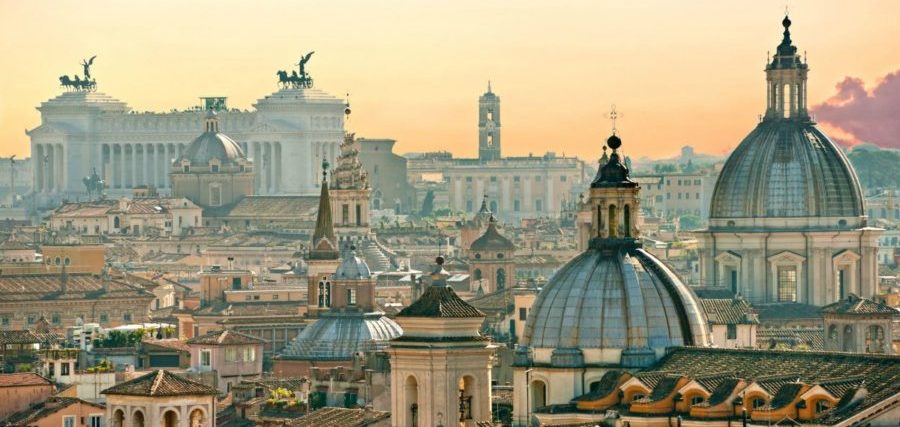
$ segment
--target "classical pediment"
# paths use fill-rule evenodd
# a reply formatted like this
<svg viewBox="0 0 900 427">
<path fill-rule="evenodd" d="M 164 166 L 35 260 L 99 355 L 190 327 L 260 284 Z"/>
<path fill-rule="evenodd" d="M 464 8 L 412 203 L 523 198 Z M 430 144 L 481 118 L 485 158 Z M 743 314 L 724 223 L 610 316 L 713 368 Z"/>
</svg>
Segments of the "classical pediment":
<svg viewBox="0 0 900 427">
<path fill-rule="evenodd" d="M 789 251 L 783 251 L 768 257 L 768 261 L 775 263 L 776 262 L 784 262 L 799 263 L 805 261 L 805 257 L 796 253 Z"/>
<path fill-rule="evenodd" d="M 741 255 L 735 252 L 731 251 L 725 251 L 715 256 L 715 260 L 720 263 L 739 263 L 741 260 Z"/>
<path fill-rule="evenodd" d="M 834 262 L 856 262 L 862 257 L 854 251 L 849 249 L 845 249 L 834 254 L 832 258 Z"/>
</svg>

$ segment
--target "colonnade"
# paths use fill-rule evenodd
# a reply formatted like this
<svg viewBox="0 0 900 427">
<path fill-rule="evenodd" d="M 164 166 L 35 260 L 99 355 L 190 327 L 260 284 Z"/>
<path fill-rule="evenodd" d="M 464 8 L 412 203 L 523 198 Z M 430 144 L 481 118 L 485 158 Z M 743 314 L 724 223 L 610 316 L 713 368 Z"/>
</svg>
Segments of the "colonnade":
<svg viewBox="0 0 900 427">
<path fill-rule="evenodd" d="M 33 162 L 34 178 L 34 191 L 40 193 L 51 193 L 64 191 L 66 187 L 66 175 L 67 165 L 65 159 L 65 149 L 62 144 L 34 144 Z"/>
<path fill-rule="evenodd" d="M 186 145 L 177 143 L 136 143 L 130 144 L 125 143 L 121 144 L 101 144 L 99 156 L 101 166 L 98 171 L 100 175 L 106 182 L 107 188 L 114 189 L 125 189 L 132 188 L 142 185 L 149 185 L 158 188 L 171 188 L 168 176 L 173 161 L 183 153 Z"/>
</svg>

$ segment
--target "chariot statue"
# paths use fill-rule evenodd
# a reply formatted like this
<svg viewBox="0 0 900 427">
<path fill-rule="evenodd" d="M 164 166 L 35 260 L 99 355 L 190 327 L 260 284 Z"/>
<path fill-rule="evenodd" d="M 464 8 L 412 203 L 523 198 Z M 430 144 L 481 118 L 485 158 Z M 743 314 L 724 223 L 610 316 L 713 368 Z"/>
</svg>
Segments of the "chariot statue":
<svg viewBox="0 0 900 427">
<path fill-rule="evenodd" d="M 80 65 L 82 65 L 84 77 L 83 79 L 76 75 L 72 77 L 65 75 L 59 77 L 60 84 L 67 89 L 78 91 L 95 91 L 97 86 L 96 81 L 90 74 L 90 69 L 96 57 L 96 54 L 89 59 L 84 59 Z"/>
<path fill-rule="evenodd" d="M 310 75 L 306 71 L 306 65 L 315 51 L 311 51 L 301 57 L 297 64 L 298 69 L 290 71 L 290 75 L 286 70 L 279 70 L 276 74 L 279 78 L 279 83 L 283 89 L 292 88 L 311 88 L 313 85 L 313 81 Z"/>
</svg>

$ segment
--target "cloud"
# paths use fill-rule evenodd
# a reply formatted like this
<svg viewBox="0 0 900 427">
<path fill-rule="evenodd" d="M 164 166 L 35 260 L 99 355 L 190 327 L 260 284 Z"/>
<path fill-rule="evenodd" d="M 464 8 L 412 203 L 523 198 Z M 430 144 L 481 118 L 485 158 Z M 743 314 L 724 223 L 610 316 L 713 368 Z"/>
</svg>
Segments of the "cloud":
<svg viewBox="0 0 900 427">
<path fill-rule="evenodd" d="M 900 148 L 900 69 L 884 77 L 871 92 L 867 91 L 863 82 L 860 78 L 848 77 L 836 85 L 837 93 L 821 104 L 812 107 L 811 110 L 817 121 L 839 131 L 834 140 L 845 145 L 853 145 L 861 143 L 871 143 L 883 147 Z"/>
</svg>

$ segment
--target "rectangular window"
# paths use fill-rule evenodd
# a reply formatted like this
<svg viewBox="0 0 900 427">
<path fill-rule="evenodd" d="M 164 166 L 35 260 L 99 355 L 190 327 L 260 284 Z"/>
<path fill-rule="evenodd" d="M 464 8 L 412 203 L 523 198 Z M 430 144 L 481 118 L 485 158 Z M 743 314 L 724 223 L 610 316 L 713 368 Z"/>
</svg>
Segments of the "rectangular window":
<svg viewBox="0 0 900 427">
<path fill-rule="evenodd" d="M 58 313 L 53 313 L 51 316 L 51 323 L 55 325 L 61 324 L 60 323 L 61 319 L 60 318 L 60 314 Z"/>
<path fill-rule="evenodd" d="M 781 266 L 777 268 L 778 298 L 778 302 L 797 302 L 797 272 L 796 267 L 785 267 Z"/>
<path fill-rule="evenodd" d="M 123 314 L 123 320 L 127 322 L 133 321 L 132 320 L 132 314 L 129 312 Z"/>
<path fill-rule="evenodd" d="M 695 179 L 697 180 L 694 180 L 694 185 L 699 185 L 697 186 L 701 185 L 701 181 L 699 179 Z"/>
<path fill-rule="evenodd" d="M 256 351 L 255 347 L 251 346 L 248 346 L 244 348 L 243 360 L 249 362 L 254 362 L 256 359 Z"/>
<path fill-rule="evenodd" d="M 102 322 L 108 322 L 109 318 L 108 314 L 106 313 L 101 313 L 99 317 L 101 323 Z"/>
<path fill-rule="evenodd" d="M 277 300 L 279 299 L 279 295 L 277 294 L 273 294 L 272 296 L 272 300 Z"/>
<path fill-rule="evenodd" d="M 497 177 L 495 176 L 491 176 L 490 178 L 490 182 L 495 182 L 497 181 Z"/>
<path fill-rule="evenodd" d="M 666 193 L 666 199 L 669 200 L 671 199 L 671 193 Z"/>
<path fill-rule="evenodd" d="M 515 212 L 519 212 L 520 210 L 520 201 L 518 200 L 514 200 L 513 205 L 514 203 L 514 207 L 513 207 Z"/>
<path fill-rule="evenodd" d="M 566 182 L 567 180 L 567 176 L 563 176 L 565 175 L 561 176 L 560 177 L 560 181 L 562 182 Z"/>
<path fill-rule="evenodd" d="M 540 182 L 541 180 L 541 176 L 536 176 L 535 179 L 536 182 Z"/>
<path fill-rule="evenodd" d="M 102 415 L 98 415 L 94 414 L 95 415 L 90 415 L 88 418 L 88 426 L 91 427 L 101 427 Z"/>
<path fill-rule="evenodd" d="M 527 319 L 527 308 L 523 307 L 520 307 L 519 310 L 519 320 L 522 321 L 526 321 Z"/>
<path fill-rule="evenodd" d="M 536 212 L 542 212 L 543 210 L 542 200 L 536 200 L 535 203 L 535 208 Z"/>
<path fill-rule="evenodd" d="M 231 347 L 226 347 L 225 352 L 225 362 L 236 362 L 238 358 L 237 349 L 236 347 L 230 346 Z"/>
<path fill-rule="evenodd" d="M 343 225 L 349 224 L 349 205 L 343 203 L 342 208 L 342 215 L 341 219 Z"/>
<path fill-rule="evenodd" d="M 738 339 L 737 338 L 737 325 L 733 324 L 728 324 L 727 327 L 727 339 L 732 340 Z"/>
<path fill-rule="evenodd" d="M 356 300 L 356 290 L 354 289 L 348 289 L 347 292 L 347 300 L 349 305 L 356 305 L 357 301 Z"/>
<path fill-rule="evenodd" d="M 513 181 L 516 182 L 520 182 L 520 176 L 514 176 L 513 179 L 514 177 Z"/>
<path fill-rule="evenodd" d="M 63 362 L 65 363 L 61 363 L 60 367 L 61 367 L 60 371 L 60 375 L 63 376 L 68 376 L 70 372 L 70 364 L 67 362 Z"/>
<path fill-rule="evenodd" d="M 471 212 L 473 209 L 473 203 L 471 200 L 467 200 L 469 201 L 466 201 L 466 210 L 467 212 Z"/>
<path fill-rule="evenodd" d="M 677 197 L 679 200 L 682 199 L 682 193 L 679 192 L 677 195 Z"/>
<path fill-rule="evenodd" d="M 63 427 L 75 427 L 75 423 L 76 417 L 74 416 L 64 416 L 63 419 Z"/>
<path fill-rule="evenodd" d="M 210 367 L 211 365 L 211 351 L 209 350 L 201 350 L 200 355 L 200 366 L 205 367 Z"/>
<path fill-rule="evenodd" d="M 28 315 L 27 318 L 27 323 L 28 325 L 32 325 L 36 322 L 36 318 L 35 315 Z"/>
<path fill-rule="evenodd" d="M 242 286 L 242 281 L 240 277 L 233 277 L 232 280 L 232 290 L 240 290 Z"/>
<path fill-rule="evenodd" d="M 700 193 L 695 193 L 695 198 L 699 200 L 700 198 Z"/>
<path fill-rule="evenodd" d="M 468 176 L 470 177 L 466 177 L 465 180 L 467 182 L 472 182 L 472 177 Z"/>
<path fill-rule="evenodd" d="M 9 317 L 2 317 L 4 318 L 0 319 L 0 325 L 4 326 L 8 326 L 10 325 L 10 321 Z"/>
</svg>

